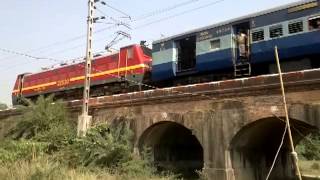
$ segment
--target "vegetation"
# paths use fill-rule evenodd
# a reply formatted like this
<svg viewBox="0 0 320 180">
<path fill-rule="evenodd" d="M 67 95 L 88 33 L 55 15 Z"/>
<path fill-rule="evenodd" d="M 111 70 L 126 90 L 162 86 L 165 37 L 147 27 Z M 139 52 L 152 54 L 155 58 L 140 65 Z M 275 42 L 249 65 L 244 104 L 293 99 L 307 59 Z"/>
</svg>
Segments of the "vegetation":
<svg viewBox="0 0 320 180">
<path fill-rule="evenodd" d="M 320 133 L 319 131 L 308 135 L 309 136 L 304 137 L 304 139 L 300 141 L 301 142 L 297 145 L 296 150 L 299 156 L 300 162 L 299 160 L 299 165 L 303 175 L 309 175 L 320 176 Z"/>
<path fill-rule="evenodd" d="M 8 108 L 8 106 L 6 104 L 2 103 L 0 103 L 0 110 L 4 110 Z"/>
<path fill-rule="evenodd" d="M 95 127 L 90 129 L 85 137 L 81 138 L 76 137 L 75 127 L 68 118 L 68 112 L 61 101 L 54 102 L 52 96 L 46 97 L 41 96 L 35 103 L 27 101 L 28 107 L 24 108 L 23 114 L 16 125 L 6 135 L 6 139 L 0 142 L 0 178 L 5 179 L 105 179 L 156 179 L 163 176 L 158 175 L 146 155 L 145 158 L 140 158 L 133 153 L 132 140 L 132 134 L 127 123 L 124 120 L 115 127 L 111 127 L 106 124 L 100 124 Z M 166 176 L 166 179 L 171 178 L 171 176 Z"/>
<path fill-rule="evenodd" d="M 299 165 L 301 170 L 303 174 L 318 176 L 320 176 L 320 161 L 313 160 L 311 161 L 301 160 L 303 161 L 299 161 Z"/>
<path fill-rule="evenodd" d="M 320 132 L 318 131 L 307 136 L 301 141 L 297 147 L 298 154 L 299 154 L 301 159 L 306 160 L 320 160 Z"/>
</svg>

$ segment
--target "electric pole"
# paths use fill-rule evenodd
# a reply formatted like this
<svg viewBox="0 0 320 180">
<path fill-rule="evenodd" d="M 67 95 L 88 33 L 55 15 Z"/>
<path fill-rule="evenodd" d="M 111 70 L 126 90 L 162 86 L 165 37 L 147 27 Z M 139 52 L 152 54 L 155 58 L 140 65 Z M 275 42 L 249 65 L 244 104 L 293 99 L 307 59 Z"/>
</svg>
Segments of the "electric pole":
<svg viewBox="0 0 320 180">
<path fill-rule="evenodd" d="M 86 53 L 85 74 L 84 85 L 83 98 L 83 102 L 82 113 L 78 118 L 78 124 L 77 135 L 80 136 L 85 136 L 87 129 L 89 128 L 92 117 L 93 116 L 89 116 L 88 110 L 89 111 L 90 88 L 91 68 L 91 62 L 93 58 L 92 45 L 93 44 L 92 40 L 94 20 L 94 10 L 95 10 L 94 6 L 95 0 L 89 0 L 88 3 L 88 8 L 87 29 L 87 44 Z"/>
</svg>

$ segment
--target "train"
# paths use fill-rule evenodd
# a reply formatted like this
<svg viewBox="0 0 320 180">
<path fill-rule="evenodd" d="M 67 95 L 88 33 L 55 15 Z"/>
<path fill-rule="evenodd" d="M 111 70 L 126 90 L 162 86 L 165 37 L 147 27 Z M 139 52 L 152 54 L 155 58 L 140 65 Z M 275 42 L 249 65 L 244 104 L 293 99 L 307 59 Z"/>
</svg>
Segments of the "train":
<svg viewBox="0 0 320 180">
<path fill-rule="evenodd" d="M 92 61 L 91 88 L 91 96 L 97 96 L 139 91 L 154 87 L 165 87 L 235 78 L 248 77 L 277 72 L 274 54 L 274 49 L 277 45 L 283 71 L 293 71 L 316 68 L 320 68 L 320 11 L 319 0 L 304 0 L 293 3 L 208 26 L 186 32 L 154 41 L 151 49 L 142 43 L 124 47 L 117 53 L 105 56 L 97 57 Z M 18 75 L 12 94 L 12 105 L 20 104 L 22 97 L 33 99 L 40 95 L 54 94 L 56 98 L 60 98 L 68 100 L 81 97 L 84 83 L 84 63 L 78 63 L 36 73 L 26 73 Z"/>
</svg>

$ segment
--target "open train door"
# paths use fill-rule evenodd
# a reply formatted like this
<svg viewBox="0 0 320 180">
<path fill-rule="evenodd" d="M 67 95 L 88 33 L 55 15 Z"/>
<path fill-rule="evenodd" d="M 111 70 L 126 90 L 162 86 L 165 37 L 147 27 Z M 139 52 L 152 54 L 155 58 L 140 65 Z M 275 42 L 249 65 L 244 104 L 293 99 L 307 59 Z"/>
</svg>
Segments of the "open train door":
<svg viewBox="0 0 320 180">
<path fill-rule="evenodd" d="M 175 41 L 175 46 L 177 49 L 177 73 L 181 73 L 194 70 L 196 66 L 196 37 L 194 34 L 193 36 L 189 36 Z"/>
<path fill-rule="evenodd" d="M 234 25 L 232 27 L 232 41 L 231 39 L 232 45 L 232 52 L 234 67 L 234 76 L 237 77 L 243 77 L 250 76 L 251 74 L 250 56 L 251 50 L 251 46 L 250 33 L 251 35 L 250 23 L 249 21 L 245 21 Z"/>
</svg>

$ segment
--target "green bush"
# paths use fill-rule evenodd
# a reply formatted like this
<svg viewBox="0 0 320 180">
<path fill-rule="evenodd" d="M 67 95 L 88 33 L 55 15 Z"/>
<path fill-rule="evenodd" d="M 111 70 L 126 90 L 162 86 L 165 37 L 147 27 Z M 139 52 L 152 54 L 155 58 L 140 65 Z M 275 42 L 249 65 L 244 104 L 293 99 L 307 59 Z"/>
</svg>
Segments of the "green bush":
<svg viewBox="0 0 320 180">
<path fill-rule="evenodd" d="M 85 137 L 81 138 L 75 140 L 72 145 L 66 147 L 58 158 L 62 162 L 67 162 L 69 166 L 74 168 L 82 166 L 93 169 L 99 168 L 104 169 L 110 172 L 116 173 L 125 174 L 131 177 L 142 176 L 140 175 L 151 176 L 155 172 L 150 162 L 139 157 L 133 154 L 132 139 L 132 133 L 127 123 L 123 122 L 117 125 L 117 128 L 113 127 L 112 128 L 105 124 L 100 124 L 93 128 L 89 129 Z"/>
<path fill-rule="evenodd" d="M 1 178 L 6 176 L 11 173 L 20 168 L 25 168 L 25 172 L 19 174 L 12 179 L 20 179 L 19 177 L 27 176 L 22 179 L 69 179 L 69 170 L 78 171 L 85 168 L 84 173 L 95 173 L 106 172 L 118 175 L 120 173 L 122 178 L 129 179 L 142 177 L 148 179 L 154 176 L 156 171 L 151 162 L 147 152 L 142 154 L 142 158 L 133 153 L 133 132 L 130 130 L 129 125 L 124 119 L 119 119 L 111 126 L 105 124 L 101 124 L 89 129 L 85 137 L 77 138 L 75 130 L 70 123 L 66 108 L 61 101 L 53 102 L 53 96 L 46 97 L 40 96 L 35 103 L 27 101 L 29 106 L 22 108 L 23 113 L 17 124 L 7 135 L 8 139 L 0 143 L 0 162 L 7 166 L 3 170 Z M 42 160 L 47 154 L 53 155 L 51 159 Z M 32 165 L 27 168 L 28 161 L 32 161 Z M 17 164 L 15 161 L 22 162 Z"/>
<path fill-rule="evenodd" d="M 43 143 L 28 141 L 22 141 L 4 140 L 0 142 L 0 162 L 1 164 L 5 164 L 14 162 L 18 160 L 29 160 L 38 156 L 42 155 L 47 151 L 48 145 L 47 143 Z"/>
<path fill-rule="evenodd" d="M 53 96 L 44 97 L 40 96 L 34 104 L 32 101 L 26 100 L 28 106 L 22 109 L 24 112 L 18 124 L 6 136 L 17 140 L 20 139 L 31 139 L 40 142 L 46 142 L 50 143 L 49 151 L 56 151 L 69 143 L 75 136 L 75 128 L 72 127 L 68 118 L 68 114 L 65 105 L 60 101 L 53 102 Z"/>
<path fill-rule="evenodd" d="M 300 157 L 299 158 L 307 160 L 320 160 L 320 132 L 316 132 L 307 136 L 300 142 L 296 148 L 297 152 L 298 153 Z"/>
</svg>

